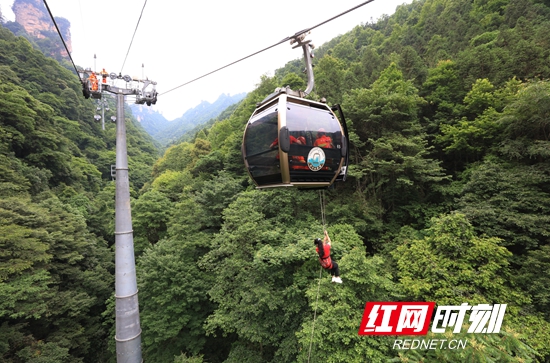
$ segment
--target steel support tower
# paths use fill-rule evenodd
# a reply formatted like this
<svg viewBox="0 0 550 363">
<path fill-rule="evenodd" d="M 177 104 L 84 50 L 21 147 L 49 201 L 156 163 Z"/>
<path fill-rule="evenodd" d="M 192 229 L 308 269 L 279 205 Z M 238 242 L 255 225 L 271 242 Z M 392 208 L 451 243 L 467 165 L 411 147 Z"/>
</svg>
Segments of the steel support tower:
<svg viewBox="0 0 550 363">
<path fill-rule="evenodd" d="M 116 185 L 115 208 L 115 289 L 116 345 L 117 363 L 142 363 L 141 340 L 141 333 L 136 272 L 130 199 L 130 189 L 128 167 L 126 128 L 124 113 L 125 95 L 136 95 L 136 103 L 150 105 L 156 103 L 157 93 L 154 87 L 157 83 L 147 80 L 135 80 L 128 76 L 117 75 L 113 73 L 109 75 L 112 84 L 107 84 L 107 78 L 104 74 L 102 79 L 97 79 L 96 73 L 88 73 L 84 70 L 80 75 L 82 81 L 84 97 L 101 99 L 103 91 L 116 94 L 117 98 L 116 135 L 116 158 L 115 175 Z M 113 82 L 122 79 L 126 82 L 126 87 L 116 87 Z M 150 84 L 154 85 L 152 91 L 145 91 Z M 131 87 L 134 82 L 144 87 Z"/>
</svg>

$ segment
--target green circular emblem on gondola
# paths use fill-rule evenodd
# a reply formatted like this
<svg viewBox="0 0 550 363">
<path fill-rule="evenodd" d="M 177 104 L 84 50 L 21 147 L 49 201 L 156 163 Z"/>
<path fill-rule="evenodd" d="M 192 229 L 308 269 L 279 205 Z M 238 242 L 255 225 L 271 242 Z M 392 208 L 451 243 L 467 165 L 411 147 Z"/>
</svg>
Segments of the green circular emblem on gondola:
<svg viewBox="0 0 550 363">
<path fill-rule="evenodd" d="M 310 150 L 310 151 L 308 155 L 307 162 L 309 169 L 313 171 L 318 171 L 322 169 L 325 163 L 325 155 L 324 151 L 320 148 L 319 147 L 315 147 Z"/>
</svg>

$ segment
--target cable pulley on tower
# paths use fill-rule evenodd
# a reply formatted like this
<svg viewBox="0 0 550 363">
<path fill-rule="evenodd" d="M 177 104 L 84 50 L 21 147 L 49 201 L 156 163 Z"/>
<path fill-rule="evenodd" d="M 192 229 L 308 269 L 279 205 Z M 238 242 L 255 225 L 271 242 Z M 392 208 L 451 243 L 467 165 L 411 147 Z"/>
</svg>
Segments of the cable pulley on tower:
<svg viewBox="0 0 550 363">
<path fill-rule="evenodd" d="M 158 94 L 156 90 L 156 82 L 151 81 L 147 80 L 142 80 L 143 86 L 136 97 L 136 104 L 147 104 L 149 107 L 152 104 L 156 104 Z M 146 89 L 152 84 L 152 89 L 148 90 Z"/>
<path fill-rule="evenodd" d="M 102 99 L 102 92 L 119 93 L 121 89 L 125 90 L 124 94 L 129 95 L 136 95 L 136 104 L 146 104 L 149 106 L 156 104 L 158 95 L 156 88 L 157 82 L 146 79 L 145 80 L 134 78 L 128 75 L 117 74 L 113 72 L 109 74 L 104 68 L 98 75 L 89 68 L 84 70 L 80 69 L 78 72 L 82 84 L 84 98 Z M 116 84 L 123 80 L 125 83 L 124 87 L 117 87 Z"/>
</svg>

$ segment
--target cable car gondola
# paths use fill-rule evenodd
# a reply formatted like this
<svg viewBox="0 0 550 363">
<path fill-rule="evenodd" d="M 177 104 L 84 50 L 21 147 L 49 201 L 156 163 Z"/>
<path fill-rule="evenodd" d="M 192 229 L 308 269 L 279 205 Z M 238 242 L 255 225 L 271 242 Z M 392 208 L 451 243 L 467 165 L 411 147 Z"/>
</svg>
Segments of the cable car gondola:
<svg viewBox="0 0 550 363">
<path fill-rule="evenodd" d="M 244 162 L 250 176 L 258 188 L 283 187 L 312 188 L 325 188 L 330 186 L 336 181 L 345 181 L 348 162 L 348 132 L 340 106 L 329 107 L 326 103 L 303 98 L 313 90 L 313 76 L 309 41 L 303 42 L 304 34 L 293 40 L 303 47 L 308 76 L 308 86 L 306 91 L 294 91 L 288 88 L 279 88 L 259 104 L 247 123 L 243 138 L 242 151 Z M 341 123 L 334 111 L 338 111 L 341 117 Z"/>
</svg>

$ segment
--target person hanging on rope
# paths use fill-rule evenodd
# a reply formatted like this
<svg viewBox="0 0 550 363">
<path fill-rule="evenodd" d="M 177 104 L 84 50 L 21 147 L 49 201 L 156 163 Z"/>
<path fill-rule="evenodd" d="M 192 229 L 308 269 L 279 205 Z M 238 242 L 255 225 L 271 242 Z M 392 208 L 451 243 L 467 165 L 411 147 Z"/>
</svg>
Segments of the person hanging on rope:
<svg viewBox="0 0 550 363">
<path fill-rule="evenodd" d="M 322 267 L 330 272 L 332 276 L 332 282 L 341 283 L 340 273 L 338 265 L 330 256 L 331 242 L 330 238 L 327 231 L 325 229 L 324 234 L 324 239 L 317 238 L 313 241 L 316 246 L 316 251 L 319 257 L 319 261 Z"/>
</svg>

